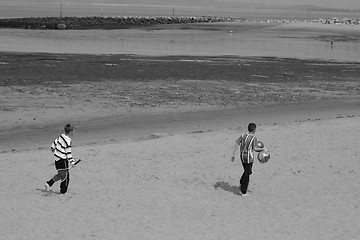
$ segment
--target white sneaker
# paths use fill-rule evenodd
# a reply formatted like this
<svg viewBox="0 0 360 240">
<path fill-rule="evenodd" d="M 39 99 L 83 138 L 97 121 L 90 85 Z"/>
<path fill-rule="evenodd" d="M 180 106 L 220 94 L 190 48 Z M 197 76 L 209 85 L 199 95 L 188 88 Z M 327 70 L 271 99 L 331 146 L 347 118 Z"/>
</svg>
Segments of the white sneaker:
<svg viewBox="0 0 360 240">
<path fill-rule="evenodd" d="M 244 196 L 249 196 L 249 194 L 248 193 L 242 194 L 244 193 L 240 193 L 240 196 L 246 197 Z"/>
<path fill-rule="evenodd" d="M 45 185 L 45 189 L 47 193 L 50 189 L 50 186 L 47 182 L 43 185 Z"/>
</svg>

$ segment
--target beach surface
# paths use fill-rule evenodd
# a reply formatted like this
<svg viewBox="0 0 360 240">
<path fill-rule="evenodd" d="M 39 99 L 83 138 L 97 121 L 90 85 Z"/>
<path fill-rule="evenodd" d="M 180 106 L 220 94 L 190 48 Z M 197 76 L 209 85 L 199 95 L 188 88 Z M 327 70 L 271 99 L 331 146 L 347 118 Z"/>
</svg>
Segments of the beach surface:
<svg viewBox="0 0 360 240">
<path fill-rule="evenodd" d="M 0 150 L 1 213 L 0 228 L 3 239 L 156 239 L 265 239 L 357 239 L 360 234 L 359 184 L 360 159 L 357 151 L 360 133 L 360 86 L 358 81 L 359 63 L 270 57 L 211 56 L 76 55 L 71 54 L 2 52 L 0 59 L 0 118 Z M 240 196 L 238 186 L 242 170 L 238 152 L 234 164 L 230 160 L 235 141 L 246 130 L 249 122 L 258 123 L 257 135 L 271 153 L 271 159 L 265 165 L 255 161 L 247 198 Z M 49 193 L 44 190 L 44 183 L 56 173 L 50 146 L 67 122 L 75 124 L 73 155 L 83 161 L 71 170 L 69 192 L 65 195 L 59 195 L 59 183 L 55 184 Z"/>
</svg>

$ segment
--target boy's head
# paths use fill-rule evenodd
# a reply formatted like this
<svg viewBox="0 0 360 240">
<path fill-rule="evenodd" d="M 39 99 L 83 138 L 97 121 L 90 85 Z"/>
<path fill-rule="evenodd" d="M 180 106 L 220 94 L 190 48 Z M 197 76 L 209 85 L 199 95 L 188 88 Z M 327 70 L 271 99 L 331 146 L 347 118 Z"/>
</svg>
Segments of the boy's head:
<svg viewBox="0 0 360 240">
<path fill-rule="evenodd" d="M 66 124 L 64 128 L 65 133 L 68 134 L 73 132 L 74 130 L 74 126 L 70 124 Z"/>
<path fill-rule="evenodd" d="M 254 123 L 249 123 L 248 127 L 248 131 L 251 132 L 255 132 L 256 130 L 256 124 Z"/>
</svg>

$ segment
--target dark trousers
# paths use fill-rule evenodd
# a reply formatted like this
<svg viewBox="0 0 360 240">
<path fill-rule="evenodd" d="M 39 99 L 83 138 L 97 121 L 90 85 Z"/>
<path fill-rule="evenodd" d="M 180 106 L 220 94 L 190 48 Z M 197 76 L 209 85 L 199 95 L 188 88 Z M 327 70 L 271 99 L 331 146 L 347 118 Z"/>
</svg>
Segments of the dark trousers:
<svg viewBox="0 0 360 240">
<path fill-rule="evenodd" d="M 63 194 L 67 192 L 69 184 L 70 179 L 69 172 L 70 171 L 66 170 L 66 175 L 65 179 L 62 179 L 60 185 L 60 193 Z"/>
<path fill-rule="evenodd" d="M 69 184 L 70 179 L 69 174 L 69 170 L 58 170 L 58 172 L 51 180 L 47 181 L 50 187 L 56 182 L 60 180 L 61 180 L 60 187 L 60 193 L 63 194 L 67 192 Z"/>
<path fill-rule="evenodd" d="M 250 175 L 252 174 L 252 167 L 253 163 L 246 163 L 242 162 L 243 167 L 244 171 L 241 177 L 240 182 L 240 190 L 242 194 L 246 194 L 248 187 L 250 179 Z"/>
</svg>

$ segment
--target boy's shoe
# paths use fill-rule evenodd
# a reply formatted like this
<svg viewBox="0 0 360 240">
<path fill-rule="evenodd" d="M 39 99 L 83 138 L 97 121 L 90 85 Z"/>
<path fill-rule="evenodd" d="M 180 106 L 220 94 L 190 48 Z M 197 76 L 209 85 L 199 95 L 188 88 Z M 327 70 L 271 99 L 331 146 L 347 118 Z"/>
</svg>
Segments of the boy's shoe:
<svg viewBox="0 0 360 240">
<path fill-rule="evenodd" d="M 50 186 L 47 182 L 43 185 L 45 185 L 45 190 L 48 192 L 50 190 Z"/>
<path fill-rule="evenodd" d="M 247 193 L 243 194 L 245 193 L 240 193 L 240 196 L 246 197 L 244 196 L 249 196 L 249 194 Z"/>
</svg>

